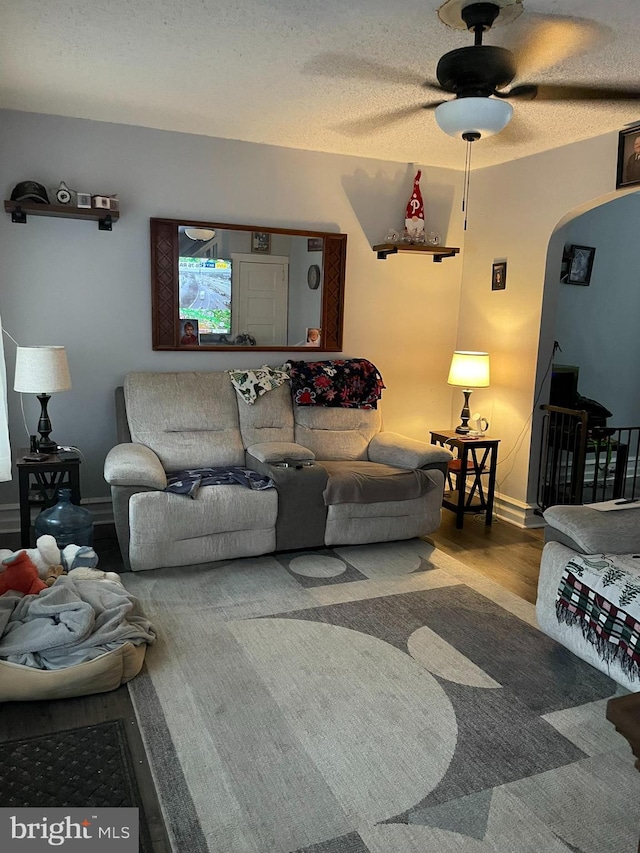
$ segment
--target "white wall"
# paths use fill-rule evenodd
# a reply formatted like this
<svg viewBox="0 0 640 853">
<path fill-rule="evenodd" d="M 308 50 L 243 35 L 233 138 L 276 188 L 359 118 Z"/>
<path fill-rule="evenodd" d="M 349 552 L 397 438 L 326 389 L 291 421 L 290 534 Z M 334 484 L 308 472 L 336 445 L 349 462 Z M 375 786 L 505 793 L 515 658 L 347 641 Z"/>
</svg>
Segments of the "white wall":
<svg viewBox="0 0 640 853">
<path fill-rule="evenodd" d="M 531 439 L 531 420 L 539 400 L 536 376 L 542 377 L 550 361 L 555 331 L 555 307 L 563 241 L 553 234 L 558 226 L 594 205 L 621 195 L 615 192 L 617 136 L 616 132 L 472 173 L 469 224 L 465 242 L 458 348 L 487 350 L 491 353 L 492 387 L 483 392 L 474 392 L 473 406 L 482 409 L 491 422 L 490 432 L 501 440 L 498 470 L 498 490 L 523 517 L 535 502 L 537 435 Z M 506 290 L 491 292 L 491 264 L 505 257 L 508 263 Z M 545 281 L 554 282 L 543 314 Z M 534 474 L 529 477 L 530 449 Z"/>
<path fill-rule="evenodd" d="M 638 234 L 640 195 L 636 192 L 617 199 L 581 215 L 559 229 L 559 237 L 568 248 L 572 244 L 596 247 L 590 286 L 559 284 L 555 336 L 563 351 L 556 356 L 557 363 L 578 365 L 580 369 L 578 389 L 581 394 L 599 401 L 611 411 L 610 425 L 629 426 L 640 424 L 640 380 L 637 375 L 637 367 L 640 363 L 640 335 L 637 330 L 640 317 L 640 241 Z"/>
<path fill-rule="evenodd" d="M 404 254 L 380 262 L 371 250 L 390 226 L 401 227 L 415 172 L 415 166 L 286 149 L 134 127 L 3 110 L 0 114 L 0 181 L 7 199 L 18 180 L 33 179 L 54 187 L 63 179 L 73 190 L 120 194 L 121 216 L 111 233 L 98 231 L 96 223 L 32 216 L 26 225 L 11 224 L 9 215 L 0 216 L 0 313 L 5 328 L 23 345 L 61 344 L 67 347 L 74 390 L 53 397 L 49 406 L 56 441 L 80 446 L 88 459 L 82 467 L 83 496 L 100 497 L 109 494 L 102 477 L 104 456 L 115 441 L 113 389 L 130 370 L 212 370 L 282 362 L 279 353 L 153 352 L 151 345 L 151 313 L 149 217 L 167 217 L 348 233 L 345 310 L 344 355 L 370 358 L 379 368 L 387 385 L 382 404 L 385 428 L 428 440 L 428 429 L 446 427 L 451 423 L 452 393 L 445 380 L 456 338 L 462 256 L 436 264 L 423 256 Z M 422 189 L 428 221 L 450 245 L 460 245 L 460 173 L 423 166 Z M 9 391 L 10 430 L 14 449 L 26 445 L 18 394 Z M 37 400 L 25 398 L 28 431 L 35 432 L 38 413 Z M 17 483 L 0 485 L 0 506 L 17 501 Z M 16 355 L 13 344 L 4 339 L 10 389 Z"/>
</svg>

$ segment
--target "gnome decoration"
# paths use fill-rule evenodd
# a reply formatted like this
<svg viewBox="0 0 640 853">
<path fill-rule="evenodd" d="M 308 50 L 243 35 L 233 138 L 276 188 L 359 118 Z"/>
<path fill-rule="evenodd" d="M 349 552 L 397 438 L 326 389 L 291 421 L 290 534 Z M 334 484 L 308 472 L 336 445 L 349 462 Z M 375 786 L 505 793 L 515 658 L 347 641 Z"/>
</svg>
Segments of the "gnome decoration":
<svg viewBox="0 0 640 853">
<path fill-rule="evenodd" d="M 405 226 L 408 238 L 413 242 L 417 243 L 424 242 L 425 229 L 424 212 L 424 206 L 419 183 L 421 176 L 421 171 L 419 170 L 414 178 L 413 191 L 410 199 L 407 205 L 406 211 Z"/>
</svg>

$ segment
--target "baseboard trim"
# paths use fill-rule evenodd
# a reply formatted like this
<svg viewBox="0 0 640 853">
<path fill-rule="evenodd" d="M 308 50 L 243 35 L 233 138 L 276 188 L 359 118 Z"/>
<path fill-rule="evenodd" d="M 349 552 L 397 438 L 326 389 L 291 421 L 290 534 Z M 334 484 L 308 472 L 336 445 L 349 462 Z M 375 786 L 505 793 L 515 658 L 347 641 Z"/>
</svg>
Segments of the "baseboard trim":
<svg viewBox="0 0 640 853">
<path fill-rule="evenodd" d="M 494 514 L 500 520 L 508 522 L 522 528 L 538 528 L 546 526 L 543 518 L 536 514 L 537 507 L 508 496 L 496 493 L 494 501 Z"/>
<path fill-rule="evenodd" d="M 94 525 L 113 524 L 113 513 L 111 497 L 102 497 L 100 498 L 90 498 L 82 500 L 82 506 L 90 511 L 93 517 Z M 0 535 L 19 532 L 20 528 L 19 507 L 19 503 L 0 505 Z M 34 510 L 31 517 L 35 517 L 35 512 Z"/>
</svg>

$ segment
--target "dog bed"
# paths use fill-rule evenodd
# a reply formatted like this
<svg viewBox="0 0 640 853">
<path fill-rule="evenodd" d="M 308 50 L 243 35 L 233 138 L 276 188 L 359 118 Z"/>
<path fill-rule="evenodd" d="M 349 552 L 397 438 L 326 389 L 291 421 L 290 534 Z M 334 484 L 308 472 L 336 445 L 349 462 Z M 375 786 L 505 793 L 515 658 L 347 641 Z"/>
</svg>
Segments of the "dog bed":
<svg viewBox="0 0 640 853">
<path fill-rule="evenodd" d="M 115 689 L 137 675 L 142 667 L 146 651 L 146 643 L 136 646 L 128 642 L 91 660 L 58 670 L 44 670 L 0 660 L 0 702 L 61 699 L 77 696 L 107 692 Z"/>
<path fill-rule="evenodd" d="M 25 595 L 10 592 L 0 597 L 0 702 L 54 699 L 105 692 L 115 689 L 138 674 L 143 664 L 147 645 L 156 639 L 150 623 L 142 613 L 138 600 L 128 592 L 121 583 L 110 580 L 74 579 L 70 576 L 62 576 L 50 587 L 35 595 Z"/>
</svg>

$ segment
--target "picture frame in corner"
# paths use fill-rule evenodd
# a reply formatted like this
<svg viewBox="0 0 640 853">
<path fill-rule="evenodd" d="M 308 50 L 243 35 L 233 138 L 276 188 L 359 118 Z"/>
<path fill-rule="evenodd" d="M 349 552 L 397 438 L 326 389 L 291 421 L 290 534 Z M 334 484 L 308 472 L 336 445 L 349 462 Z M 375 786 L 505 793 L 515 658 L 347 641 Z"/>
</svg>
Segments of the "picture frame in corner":
<svg viewBox="0 0 640 853">
<path fill-rule="evenodd" d="M 92 208 L 92 197 L 90 193 L 76 192 L 76 206 L 79 208 Z"/>
<path fill-rule="evenodd" d="M 568 252 L 568 267 L 566 275 L 563 279 L 566 283 L 575 285 L 588 286 L 590 282 L 596 249 L 594 247 L 571 245 Z"/>
</svg>

